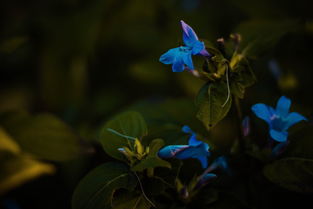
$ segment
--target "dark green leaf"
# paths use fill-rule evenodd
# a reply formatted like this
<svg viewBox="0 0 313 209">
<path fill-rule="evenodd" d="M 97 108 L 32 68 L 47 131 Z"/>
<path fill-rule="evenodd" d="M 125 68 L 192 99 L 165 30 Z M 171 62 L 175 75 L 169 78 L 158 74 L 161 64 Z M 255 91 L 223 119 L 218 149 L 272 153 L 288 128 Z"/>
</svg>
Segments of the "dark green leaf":
<svg viewBox="0 0 313 209">
<path fill-rule="evenodd" d="M 153 139 L 149 145 L 149 152 L 148 156 L 153 157 L 157 156 L 157 154 L 161 147 L 162 148 L 164 145 L 164 141 L 161 139 L 154 139 L 154 141 Z"/>
<path fill-rule="evenodd" d="M 171 168 L 171 164 L 168 162 L 157 157 L 148 157 L 142 160 L 137 164 L 133 167 L 132 168 L 133 171 L 143 171 L 143 170 L 148 168 L 163 167 Z"/>
<path fill-rule="evenodd" d="M 118 163 L 106 163 L 96 168 L 89 173 L 82 179 L 77 187 L 74 192 L 72 200 L 72 209 L 104 209 L 111 208 L 114 192 L 118 189 L 124 188 L 130 190 L 134 189 L 137 183 L 137 179 L 129 170 L 124 164 Z"/>
<path fill-rule="evenodd" d="M 196 99 L 196 105 L 198 109 L 197 118 L 202 121 L 207 128 L 211 128 L 217 124 L 221 120 L 225 117 L 230 109 L 232 102 L 231 96 L 230 95 L 228 99 L 228 94 L 227 84 L 222 81 L 217 81 L 219 82 L 209 83 L 205 84 L 200 90 L 198 95 Z"/>
<path fill-rule="evenodd" d="M 230 74 L 230 87 L 232 94 L 239 98 L 243 98 L 244 96 L 245 88 L 246 88 L 254 84 L 256 80 L 255 74 L 254 73 L 246 60 L 243 60 L 232 70 L 235 71 Z"/>
<path fill-rule="evenodd" d="M 311 193 L 313 192 L 313 160 L 300 158 L 284 158 L 266 166 L 263 171 L 264 175 L 271 181 L 276 184 L 287 189 L 298 192 Z"/>
<path fill-rule="evenodd" d="M 234 31 L 242 35 L 242 40 L 241 47 L 244 55 L 249 56 L 254 56 L 259 55 L 263 53 L 272 47 L 278 42 L 280 38 L 288 32 L 294 29 L 297 24 L 295 21 L 289 20 L 278 20 L 274 21 L 262 20 L 253 20 L 241 23 Z"/>
<path fill-rule="evenodd" d="M 50 114 L 42 114 L 35 116 L 31 116 L 26 113 L 11 113 L 3 116 L 1 122 L 8 132 L 13 138 L 20 146 L 23 151 L 32 153 L 38 157 L 44 159 L 58 161 L 64 161 L 72 159 L 78 156 L 82 152 L 82 148 L 78 136 L 74 134 L 72 130 L 63 122 L 54 116 Z"/>
<path fill-rule="evenodd" d="M 149 202 L 141 195 L 136 196 L 132 195 L 132 196 L 127 197 L 119 200 L 116 205 L 114 205 L 113 209 L 147 209 L 151 208 L 151 206 Z"/>
<path fill-rule="evenodd" d="M 124 138 L 113 133 L 108 131 L 108 128 L 112 129 L 117 132 L 127 136 L 134 137 L 139 139 L 147 134 L 147 126 L 144 119 L 141 114 L 133 111 L 129 111 L 120 114 L 115 117 L 111 120 L 106 123 L 101 131 L 100 141 L 106 153 L 115 158 L 120 160 L 124 160 L 123 156 L 118 150 L 118 148 L 128 146 L 128 139 Z"/>
</svg>

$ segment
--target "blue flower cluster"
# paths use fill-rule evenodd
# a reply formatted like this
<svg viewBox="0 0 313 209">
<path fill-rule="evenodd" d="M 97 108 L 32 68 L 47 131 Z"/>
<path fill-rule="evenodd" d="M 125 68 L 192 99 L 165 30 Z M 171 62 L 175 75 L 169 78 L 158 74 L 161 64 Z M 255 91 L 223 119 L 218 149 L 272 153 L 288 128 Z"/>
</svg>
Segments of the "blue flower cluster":
<svg viewBox="0 0 313 209">
<path fill-rule="evenodd" d="M 181 19 L 181 24 L 183 31 L 183 41 L 185 45 L 186 46 L 182 46 L 175 48 L 169 50 L 160 57 L 160 62 L 161 62 L 165 64 L 172 64 L 172 71 L 175 72 L 180 72 L 185 71 L 183 70 L 187 68 L 190 70 L 194 70 L 194 67 L 192 59 L 192 55 L 201 55 L 206 57 L 210 57 L 210 54 L 206 51 L 204 43 L 200 41 L 199 40 L 196 34 L 192 28 L 183 21 Z"/>
</svg>

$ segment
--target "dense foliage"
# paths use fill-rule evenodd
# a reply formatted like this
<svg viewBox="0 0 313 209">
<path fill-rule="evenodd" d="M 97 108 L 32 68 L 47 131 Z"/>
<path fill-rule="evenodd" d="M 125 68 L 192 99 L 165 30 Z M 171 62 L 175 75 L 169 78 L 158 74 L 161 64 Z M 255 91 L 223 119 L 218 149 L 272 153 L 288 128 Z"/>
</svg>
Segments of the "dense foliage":
<svg viewBox="0 0 313 209">
<path fill-rule="evenodd" d="M 313 157 L 311 80 L 313 30 L 310 10 L 303 5 L 297 9 L 290 2 L 265 0 L 259 3 L 242 0 L 205 1 L 131 1 L 95 0 L 88 2 L 67 0 L 63 2 L 48 1 L 44 4 L 35 1 L 27 5 L 2 2 L 3 25 L 0 43 L 1 76 L 0 135 L 0 207 L 8 209 L 20 208 L 127 209 L 169 208 L 173 209 L 194 208 L 238 209 L 245 208 L 306 208 L 313 193 Z"/>
</svg>

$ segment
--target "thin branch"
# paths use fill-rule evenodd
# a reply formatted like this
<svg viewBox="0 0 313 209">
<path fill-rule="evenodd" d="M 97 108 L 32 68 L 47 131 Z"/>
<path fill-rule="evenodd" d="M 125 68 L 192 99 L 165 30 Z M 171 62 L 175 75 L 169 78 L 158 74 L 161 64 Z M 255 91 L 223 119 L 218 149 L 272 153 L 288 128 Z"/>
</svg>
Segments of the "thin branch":
<svg viewBox="0 0 313 209">
<path fill-rule="evenodd" d="M 229 83 L 228 72 L 228 68 L 227 66 L 226 73 L 226 77 L 227 87 L 228 93 L 227 94 L 227 98 L 223 105 L 221 106 L 223 107 L 227 104 L 230 98 L 230 88 Z"/>
<path fill-rule="evenodd" d="M 143 195 L 146 200 L 155 208 L 156 208 L 155 204 L 147 197 L 145 193 L 141 182 L 139 177 L 138 176 L 136 172 L 134 172 L 134 173 L 138 180 L 139 184 L 140 187 Z"/>
</svg>

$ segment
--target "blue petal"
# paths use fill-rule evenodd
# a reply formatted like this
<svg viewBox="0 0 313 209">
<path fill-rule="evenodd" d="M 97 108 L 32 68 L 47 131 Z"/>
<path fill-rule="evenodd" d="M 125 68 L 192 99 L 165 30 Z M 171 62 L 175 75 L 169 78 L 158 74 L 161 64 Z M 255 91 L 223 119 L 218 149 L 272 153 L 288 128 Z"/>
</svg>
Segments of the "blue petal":
<svg viewBox="0 0 313 209">
<path fill-rule="evenodd" d="M 186 125 L 185 124 L 182 128 L 182 131 L 185 133 L 194 134 L 194 133 L 190 127 Z"/>
<path fill-rule="evenodd" d="M 288 132 L 284 131 L 280 132 L 282 131 L 276 131 L 278 130 L 271 129 L 270 131 L 270 135 L 273 140 L 280 142 L 284 142 L 286 141 L 288 136 Z"/>
<path fill-rule="evenodd" d="M 174 155 L 176 155 L 189 147 L 188 145 L 170 145 L 165 147 L 160 150 L 159 149 L 158 156 L 161 158 L 171 158 L 176 156 Z"/>
<path fill-rule="evenodd" d="M 183 57 L 176 57 L 172 66 L 172 71 L 175 72 L 180 72 L 184 71 L 185 67 L 184 62 L 182 58 Z"/>
<path fill-rule="evenodd" d="M 217 176 L 217 175 L 213 173 L 208 173 L 204 175 L 201 179 L 201 180 L 206 181 L 210 180 L 210 179 L 218 177 Z"/>
<path fill-rule="evenodd" d="M 164 64 L 173 64 L 176 58 L 179 54 L 180 53 L 179 48 L 179 47 L 175 48 L 169 50 L 165 53 L 162 55 L 161 56 L 159 60 L 161 62 Z"/>
<path fill-rule="evenodd" d="M 193 147 L 198 146 L 203 143 L 203 142 L 196 139 L 196 135 L 195 134 L 191 134 L 193 135 L 189 138 L 189 145 L 191 146 L 195 146 Z"/>
<path fill-rule="evenodd" d="M 207 156 L 207 158 L 210 154 L 208 150 L 208 146 L 207 144 L 202 142 L 200 145 L 196 146 L 190 146 L 182 151 L 178 153 L 177 153 L 176 157 L 180 159 L 180 158 L 182 159 L 191 158 L 195 158 L 197 156 Z"/>
<path fill-rule="evenodd" d="M 290 127 L 299 122 L 303 120 L 306 121 L 307 121 L 307 118 L 298 113 L 294 112 L 293 112 L 289 114 L 288 115 L 286 119 L 287 122 L 286 123 L 285 127 L 284 127 L 286 131 L 289 127 Z"/>
<path fill-rule="evenodd" d="M 191 146 L 188 148 L 176 154 L 178 155 L 174 156 L 178 159 L 185 159 L 192 158 L 197 159 L 200 161 L 203 168 L 207 167 L 207 158 L 208 158 L 210 154 L 205 143 L 203 143 L 196 147 Z"/>
<path fill-rule="evenodd" d="M 288 98 L 284 96 L 281 96 L 277 103 L 276 108 L 276 110 L 277 114 L 283 117 L 287 117 L 287 115 L 288 115 L 291 103 L 291 100 Z"/>
<path fill-rule="evenodd" d="M 198 159 L 200 161 L 202 168 L 207 168 L 208 164 L 208 160 L 207 156 L 197 156 L 196 159 Z"/>
<path fill-rule="evenodd" d="M 205 49 L 205 47 L 204 43 L 199 41 L 195 41 L 192 46 L 192 53 L 193 55 L 197 55 L 200 54 L 201 51 Z"/>
<path fill-rule="evenodd" d="M 196 147 L 191 147 L 189 146 L 188 148 L 181 151 L 176 154 L 175 157 L 178 159 L 182 159 L 180 160 L 191 158 L 196 158 L 197 156 L 198 154 L 199 156 L 199 149 L 195 148 Z"/>
<path fill-rule="evenodd" d="M 273 116 L 274 112 L 273 108 L 264 104 L 258 103 L 260 104 L 256 104 L 251 107 L 252 111 L 256 114 L 255 115 L 261 119 L 265 120 L 266 122 L 270 124 L 271 122 L 271 117 Z"/>
<path fill-rule="evenodd" d="M 192 47 L 195 41 L 198 41 L 198 38 L 196 34 L 192 28 L 182 20 L 181 19 L 181 24 L 183 31 L 183 40 L 186 46 Z"/>
<path fill-rule="evenodd" d="M 191 53 L 186 53 L 183 57 L 183 59 L 184 65 L 185 63 L 190 70 L 194 70 L 194 67 L 193 62 L 191 57 Z"/>
</svg>

